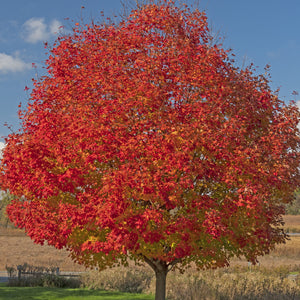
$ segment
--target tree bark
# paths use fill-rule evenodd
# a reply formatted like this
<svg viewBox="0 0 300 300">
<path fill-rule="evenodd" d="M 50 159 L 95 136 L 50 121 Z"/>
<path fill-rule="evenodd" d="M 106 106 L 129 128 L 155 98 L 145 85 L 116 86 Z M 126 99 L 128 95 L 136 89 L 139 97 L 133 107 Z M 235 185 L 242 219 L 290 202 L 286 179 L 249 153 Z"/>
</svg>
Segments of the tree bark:
<svg viewBox="0 0 300 300">
<path fill-rule="evenodd" d="M 166 270 L 159 270 L 155 271 L 156 279 L 156 287 L 155 296 L 155 300 L 165 300 L 166 296 L 166 280 L 168 269 L 167 271 L 167 267 Z"/>
<path fill-rule="evenodd" d="M 161 260 L 151 259 L 144 257 L 145 262 L 154 270 L 156 278 L 155 300 L 165 300 L 166 298 L 166 281 L 168 270 L 169 272 L 168 266 L 169 266 L 166 262 Z"/>
</svg>

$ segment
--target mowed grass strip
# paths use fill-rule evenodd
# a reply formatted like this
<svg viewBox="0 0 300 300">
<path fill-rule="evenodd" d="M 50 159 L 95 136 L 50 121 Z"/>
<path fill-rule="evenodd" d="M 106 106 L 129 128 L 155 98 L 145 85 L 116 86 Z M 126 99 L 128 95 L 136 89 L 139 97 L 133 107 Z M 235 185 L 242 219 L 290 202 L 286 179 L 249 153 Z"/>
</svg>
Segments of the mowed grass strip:
<svg viewBox="0 0 300 300">
<path fill-rule="evenodd" d="M 7 287 L 2 284 L 0 286 L 0 300 L 6 300 L 10 299 L 15 300 L 15 299 L 30 300 L 28 299 L 37 300 L 52 300 L 56 299 L 71 300 L 83 300 L 81 299 L 90 300 L 150 300 L 154 300 L 154 296 L 141 294 L 135 294 L 125 293 L 106 291 L 95 290 L 81 289 L 71 289 L 55 288 L 33 287 Z"/>
</svg>

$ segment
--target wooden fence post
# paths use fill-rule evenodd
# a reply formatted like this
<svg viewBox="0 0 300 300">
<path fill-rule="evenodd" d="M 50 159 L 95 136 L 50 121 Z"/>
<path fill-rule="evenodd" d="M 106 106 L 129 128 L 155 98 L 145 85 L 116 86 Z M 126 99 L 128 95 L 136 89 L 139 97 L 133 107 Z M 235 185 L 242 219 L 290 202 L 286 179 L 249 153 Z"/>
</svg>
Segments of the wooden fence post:
<svg viewBox="0 0 300 300">
<path fill-rule="evenodd" d="M 17 266 L 18 274 L 18 280 L 22 279 L 21 278 L 21 274 L 22 266 L 20 265 Z"/>
</svg>

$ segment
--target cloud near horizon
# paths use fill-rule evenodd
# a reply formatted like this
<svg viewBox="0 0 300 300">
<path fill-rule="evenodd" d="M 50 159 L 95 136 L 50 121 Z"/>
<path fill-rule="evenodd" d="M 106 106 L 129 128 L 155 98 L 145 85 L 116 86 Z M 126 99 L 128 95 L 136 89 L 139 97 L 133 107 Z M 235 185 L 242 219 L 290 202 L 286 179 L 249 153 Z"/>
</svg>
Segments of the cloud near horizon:
<svg viewBox="0 0 300 300">
<path fill-rule="evenodd" d="M 0 143 L 0 158 L 2 158 L 2 151 L 5 147 L 5 143 L 1 142 Z"/>
<path fill-rule="evenodd" d="M 55 19 L 50 22 L 50 24 L 46 24 L 44 18 L 32 18 L 28 20 L 23 24 L 23 29 L 22 36 L 25 41 L 33 44 L 38 42 L 43 41 L 43 42 L 54 36 L 58 34 L 62 25 L 59 21 Z"/>
<path fill-rule="evenodd" d="M 31 68 L 31 64 L 27 63 L 26 63 L 16 55 L 9 55 L 4 53 L 0 53 L 0 73 L 17 72 L 23 71 Z"/>
</svg>

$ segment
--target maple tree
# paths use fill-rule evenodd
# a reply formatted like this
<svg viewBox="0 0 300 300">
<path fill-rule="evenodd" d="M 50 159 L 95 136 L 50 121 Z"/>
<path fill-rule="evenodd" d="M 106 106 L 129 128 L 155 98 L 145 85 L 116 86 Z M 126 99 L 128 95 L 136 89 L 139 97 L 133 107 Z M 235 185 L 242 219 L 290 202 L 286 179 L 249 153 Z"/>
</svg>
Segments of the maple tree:
<svg viewBox="0 0 300 300">
<path fill-rule="evenodd" d="M 28 106 L 20 111 L 21 129 L 7 137 L 1 168 L 1 186 L 19 198 L 8 206 L 10 219 L 37 243 L 68 249 L 76 262 L 102 269 L 118 263 L 126 264 L 127 259 L 149 263 L 156 275 L 156 299 L 165 299 L 166 277 L 170 269 L 179 268 L 183 270 L 193 262 L 199 269 L 227 266 L 232 256 L 245 257 L 254 264 L 259 256 L 268 253 L 278 243 L 283 243 L 287 237 L 282 228 L 284 205 L 289 202 L 299 181 L 299 132 L 297 128 L 299 112 L 293 103 L 286 105 L 270 89 L 267 78 L 255 74 L 251 67 L 242 70 L 236 67 L 230 53 L 214 42 L 208 27 L 205 13 L 183 6 L 177 7 L 172 0 L 138 6 L 121 23 L 75 25 L 73 34 L 59 37 L 51 49 L 47 61 L 47 74 L 35 82 Z"/>
</svg>

